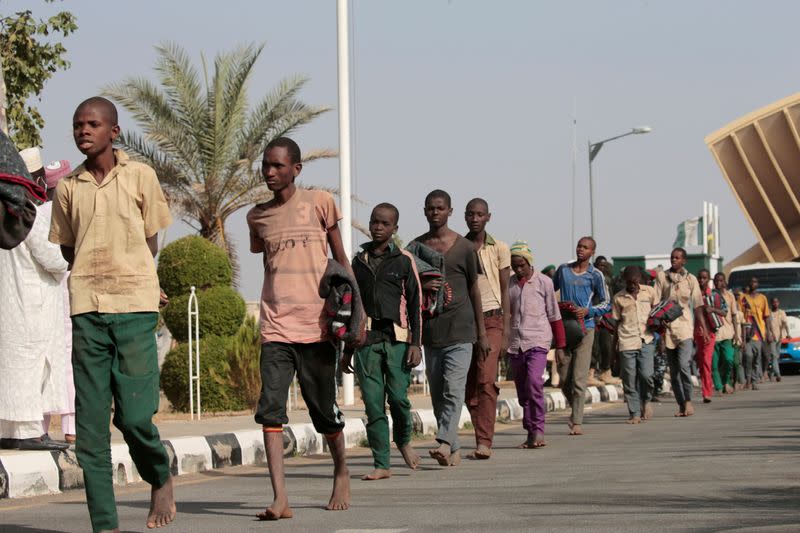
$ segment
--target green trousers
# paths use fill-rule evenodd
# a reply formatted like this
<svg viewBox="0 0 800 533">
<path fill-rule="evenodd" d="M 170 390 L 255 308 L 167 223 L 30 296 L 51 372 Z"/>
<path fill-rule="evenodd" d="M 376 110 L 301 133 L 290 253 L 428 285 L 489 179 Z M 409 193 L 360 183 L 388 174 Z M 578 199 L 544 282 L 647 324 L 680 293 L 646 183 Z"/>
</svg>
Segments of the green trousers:
<svg viewBox="0 0 800 533">
<path fill-rule="evenodd" d="M 76 394 L 76 455 L 83 472 L 87 500 L 93 531 L 108 530 L 118 527 L 118 522 L 112 480 L 113 466 L 111 461 L 109 424 L 112 400 L 114 404 L 113 424 L 121 431 L 128 446 L 131 457 L 141 477 L 155 487 L 161 487 L 170 477 L 169 458 L 152 421 L 153 414 L 157 411 L 159 398 L 159 374 L 155 336 L 158 314 L 154 312 L 114 314 L 92 312 L 73 316 L 73 369 Z"/>
<path fill-rule="evenodd" d="M 715 390 L 722 391 L 725 385 L 731 385 L 732 383 L 734 364 L 734 348 L 731 340 L 723 340 L 715 343 L 712 362 L 712 376 Z"/>
<path fill-rule="evenodd" d="M 390 469 L 390 446 L 388 420 L 385 405 L 388 401 L 393 423 L 393 439 L 398 448 L 407 445 L 410 441 L 413 428 L 411 413 L 411 405 L 407 395 L 407 391 L 411 381 L 411 374 L 405 363 L 408 344 L 404 343 L 387 341 L 363 347 L 356 352 L 355 363 L 356 374 L 358 378 L 367 417 L 367 435 L 373 456 L 375 469 Z"/>
</svg>

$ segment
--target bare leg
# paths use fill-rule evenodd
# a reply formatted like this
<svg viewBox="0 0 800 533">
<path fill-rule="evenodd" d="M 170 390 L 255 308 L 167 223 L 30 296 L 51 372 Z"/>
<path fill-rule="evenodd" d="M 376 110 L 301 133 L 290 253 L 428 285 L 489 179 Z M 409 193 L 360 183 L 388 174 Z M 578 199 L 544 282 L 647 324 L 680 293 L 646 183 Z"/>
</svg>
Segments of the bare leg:
<svg viewBox="0 0 800 533">
<path fill-rule="evenodd" d="M 575 424 L 571 422 L 569 422 L 570 431 L 569 434 L 571 436 L 576 436 L 583 435 L 582 426 L 581 424 Z"/>
<path fill-rule="evenodd" d="M 692 416 L 695 412 L 691 401 L 687 401 L 685 404 L 685 416 Z"/>
<path fill-rule="evenodd" d="M 259 520 L 277 520 L 283 518 L 292 518 L 293 514 L 289 505 L 285 485 L 284 467 L 283 458 L 283 433 L 278 431 L 264 431 L 264 441 L 270 478 L 274 495 L 273 503 L 262 512 L 256 515 Z"/>
<path fill-rule="evenodd" d="M 176 508 L 173 491 L 172 477 L 170 476 L 164 484 L 160 487 L 151 487 L 151 500 L 150 511 L 147 520 L 147 528 L 151 529 L 164 527 L 174 520 L 176 515 Z"/>
<path fill-rule="evenodd" d="M 429 453 L 432 458 L 436 459 L 438 463 L 442 466 L 448 466 L 450 460 L 451 448 L 449 444 L 442 442 L 438 447 L 433 449 L 429 450 Z"/>
<path fill-rule="evenodd" d="M 456 451 L 451 452 L 448 464 L 448 466 L 454 467 L 459 465 L 461 461 L 461 457 L 460 450 L 456 450 Z"/>
<path fill-rule="evenodd" d="M 652 419 L 653 415 L 653 410 L 652 406 L 650 402 L 645 402 L 644 405 L 642 417 L 643 420 L 648 420 Z"/>
<path fill-rule="evenodd" d="M 386 479 L 390 478 L 392 474 L 390 469 L 375 469 L 369 474 L 364 475 L 361 479 L 367 481 L 375 480 Z"/>
<path fill-rule="evenodd" d="M 413 470 L 416 470 L 418 467 L 420 462 L 420 458 L 410 443 L 398 448 L 402 455 L 407 466 Z"/>
<path fill-rule="evenodd" d="M 328 510 L 348 510 L 351 500 L 349 471 L 346 462 L 345 444 L 343 432 L 340 432 L 334 435 L 326 436 L 327 441 L 334 463 L 334 479 L 332 495 L 326 508 Z"/>
</svg>

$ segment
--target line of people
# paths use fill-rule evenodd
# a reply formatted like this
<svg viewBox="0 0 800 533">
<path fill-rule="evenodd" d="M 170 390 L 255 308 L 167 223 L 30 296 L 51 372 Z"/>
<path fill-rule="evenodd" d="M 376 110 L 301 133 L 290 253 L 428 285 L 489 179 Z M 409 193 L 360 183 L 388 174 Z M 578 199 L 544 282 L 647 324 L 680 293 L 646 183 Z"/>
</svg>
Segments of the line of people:
<svg viewBox="0 0 800 533">
<path fill-rule="evenodd" d="M 409 468 L 418 469 L 421 460 L 411 444 L 412 426 L 408 396 L 411 369 L 424 357 L 438 429 L 430 457 L 444 467 L 461 463 L 458 424 L 463 403 L 468 407 L 475 430 L 475 460 L 491 459 L 498 391 L 496 383 L 500 357 L 509 359 L 527 433 L 520 449 L 545 447 L 544 373 L 548 352 L 554 347 L 560 385 L 571 406 L 569 435 L 583 435 L 583 410 L 597 322 L 615 322 L 613 341 L 620 352 L 622 376 L 632 422 L 650 417 L 652 354 L 656 336 L 664 343 L 680 417 L 693 414 L 690 366 L 693 338 L 701 354 L 704 387 L 709 368 L 719 368 L 719 389 L 730 392 L 730 351 L 713 317 L 734 322 L 734 307 L 725 294 L 717 298 L 702 275 L 699 280 L 684 270 L 685 250 L 673 250 L 671 270 L 657 274 L 653 288 L 642 282 L 638 268 L 625 269 L 625 289 L 612 296 L 602 272 L 590 263 L 597 245 L 590 236 L 576 243 L 576 260 L 550 269 L 552 276 L 535 270 L 533 249 L 523 240 L 507 245 L 485 231 L 491 215 L 487 201 L 476 197 L 465 206 L 465 221 L 469 230 L 463 237 L 448 226 L 453 210 L 450 196 L 443 190 L 430 191 L 423 203 L 429 229 L 402 250 L 395 238 L 401 213 L 389 202 L 375 206 L 369 220 L 371 239 L 351 261 L 344 250 L 339 224 L 342 217 L 330 193 L 300 188 L 294 182 L 303 169 L 300 147 L 283 136 L 265 146 L 261 172 L 273 199 L 253 207 L 246 215 L 251 252 L 263 257 L 264 275 L 260 304 L 262 390 L 254 419 L 261 426 L 274 499 L 257 518 L 273 521 L 293 517 L 286 490 L 283 457 L 283 427 L 287 422 L 287 394 L 295 373 L 315 429 L 323 434 L 334 463 L 333 489 L 326 509 L 339 511 L 350 507 L 351 494 L 343 431 L 345 420 L 336 403 L 336 367 L 357 374 L 367 416 L 367 431 L 375 468 L 362 479 L 372 481 L 390 477 L 390 436 L 385 401 L 392 415 L 394 441 Z M 121 430 L 140 476 L 152 486 L 147 528 L 163 527 L 174 520 L 176 513 L 168 456 L 152 418 L 158 407 L 158 367 L 154 332 L 160 306 L 166 302 L 154 268 L 158 233 L 172 223 L 169 208 L 154 170 L 112 146 L 120 131 L 115 105 L 103 98 L 92 97 L 79 104 L 73 116 L 73 139 L 87 160 L 56 183 L 50 225 L 42 230 L 61 253 L 53 286 L 68 269 L 76 420 L 76 454 L 83 473 L 93 532 L 119 531 L 112 482 L 109 419 Z M 774 342 L 771 317 L 755 282 L 739 302 L 745 326 L 744 381 L 755 389 L 762 341 Z M 660 332 L 653 332 L 646 318 L 666 300 L 680 306 L 680 315 Z M 719 365 L 706 364 L 706 354 L 719 352 Z M 44 329 L 45 323 L 24 322 L 27 327 Z M 63 317 L 54 312 L 51 323 L 59 325 Z"/>
</svg>

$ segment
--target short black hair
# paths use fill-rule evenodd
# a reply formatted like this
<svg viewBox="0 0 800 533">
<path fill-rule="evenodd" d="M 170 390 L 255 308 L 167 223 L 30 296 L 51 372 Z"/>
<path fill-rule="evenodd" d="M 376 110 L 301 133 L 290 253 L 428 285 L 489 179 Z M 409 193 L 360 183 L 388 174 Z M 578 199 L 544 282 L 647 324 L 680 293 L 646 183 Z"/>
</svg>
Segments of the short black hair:
<svg viewBox="0 0 800 533">
<path fill-rule="evenodd" d="M 429 192 L 425 199 L 425 205 L 427 205 L 429 201 L 435 198 L 439 198 L 443 199 L 446 203 L 448 207 L 452 207 L 451 199 L 450 195 L 446 192 L 440 189 L 436 189 L 430 192 Z"/>
<path fill-rule="evenodd" d="M 596 257 L 594 263 L 596 264 L 599 262 L 603 261 L 608 262 L 607 258 L 605 256 L 601 255 L 600 255 Z"/>
<path fill-rule="evenodd" d="M 680 252 L 682 253 L 682 257 L 685 258 L 687 257 L 687 253 L 685 249 L 681 247 L 677 247 L 672 250 L 673 254 L 675 252 Z"/>
<path fill-rule="evenodd" d="M 587 240 L 591 242 L 593 246 L 593 249 L 596 250 L 597 248 L 597 243 L 595 239 L 591 236 L 586 236 L 579 238 L 578 243 L 581 241 L 586 240 Z"/>
<path fill-rule="evenodd" d="M 715 279 L 720 276 L 725 280 L 726 278 L 725 274 L 722 272 L 718 272 L 714 275 L 714 279 Z"/>
<path fill-rule="evenodd" d="M 707 268 L 702 268 L 698 270 L 697 275 L 699 278 L 699 274 L 703 272 L 705 272 L 708 274 L 709 278 L 711 277 L 710 272 Z"/>
<path fill-rule="evenodd" d="M 467 210 L 471 205 L 476 204 L 482 205 L 486 210 L 488 213 L 489 209 L 489 206 L 487 201 L 482 198 L 478 197 L 471 199 L 466 205 Z"/>
<path fill-rule="evenodd" d="M 641 268 L 637 265 L 627 265 L 623 271 L 622 276 L 623 280 L 627 281 L 642 280 L 642 272 Z"/>
<path fill-rule="evenodd" d="M 394 214 L 395 220 L 394 218 L 395 226 L 399 221 L 399 211 L 396 206 L 387 202 L 383 202 L 378 204 L 373 208 L 373 212 L 378 209 L 384 209 L 391 210 Z"/>
<path fill-rule="evenodd" d="M 272 149 L 281 147 L 286 149 L 292 164 L 297 164 L 302 162 L 302 160 L 300 148 L 296 142 L 287 137 L 279 137 L 269 142 L 265 149 L 265 153 Z"/>
<path fill-rule="evenodd" d="M 103 97 L 98 96 L 94 96 L 85 100 L 78 105 L 75 111 L 75 113 L 86 107 L 97 107 L 101 108 L 109 119 L 113 126 L 118 125 L 118 112 L 116 106 L 109 100 Z"/>
</svg>

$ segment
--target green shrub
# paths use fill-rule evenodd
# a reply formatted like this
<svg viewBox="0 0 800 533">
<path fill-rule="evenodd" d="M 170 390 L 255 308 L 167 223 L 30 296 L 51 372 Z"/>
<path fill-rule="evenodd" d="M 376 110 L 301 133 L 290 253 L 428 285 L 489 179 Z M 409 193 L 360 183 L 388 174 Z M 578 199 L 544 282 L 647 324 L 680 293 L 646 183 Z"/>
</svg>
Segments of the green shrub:
<svg viewBox="0 0 800 533">
<path fill-rule="evenodd" d="M 191 285 L 200 290 L 216 286 L 229 286 L 232 281 L 232 269 L 226 251 L 200 236 L 187 236 L 171 243 L 164 247 L 160 254 L 158 262 L 158 274 L 161 287 L 170 298 L 189 293 Z"/>
<path fill-rule="evenodd" d="M 200 342 L 200 372 L 201 406 L 203 412 L 236 411 L 245 409 L 247 406 L 239 389 L 222 382 L 214 377 L 224 374 L 232 341 L 231 338 L 212 336 L 203 336 Z M 167 354 L 161 370 L 161 387 L 167 397 L 177 411 L 188 412 L 189 408 L 188 374 L 188 343 L 181 343 Z"/>
<path fill-rule="evenodd" d="M 260 359 L 261 340 L 260 329 L 255 318 L 251 316 L 247 316 L 244 322 L 235 336 L 231 338 L 231 342 L 228 349 L 228 358 L 220 373 L 214 371 L 214 376 L 217 381 L 226 385 L 233 389 L 239 390 L 248 408 L 254 411 L 260 398 L 261 388 Z"/>
<path fill-rule="evenodd" d="M 246 305 L 239 293 L 229 286 L 219 286 L 197 292 L 197 297 L 199 313 L 199 331 L 201 339 L 209 335 L 224 336 L 234 335 L 242 324 L 246 313 Z M 170 299 L 170 303 L 161 311 L 165 323 L 170 332 L 177 341 L 182 342 L 188 340 L 188 306 L 189 294 L 185 294 Z"/>
</svg>

